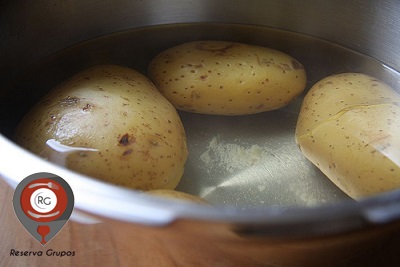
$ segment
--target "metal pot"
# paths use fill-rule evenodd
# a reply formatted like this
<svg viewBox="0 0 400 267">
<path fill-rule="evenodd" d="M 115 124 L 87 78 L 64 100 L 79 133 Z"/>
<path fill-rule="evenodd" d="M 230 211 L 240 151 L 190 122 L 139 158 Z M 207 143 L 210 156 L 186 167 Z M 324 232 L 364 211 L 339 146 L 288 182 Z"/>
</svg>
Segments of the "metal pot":
<svg viewBox="0 0 400 267">
<path fill-rule="evenodd" d="M 257 38 L 262 38 L 263 28 L 268 27 L 270 33 L 276 29 L 288 31 L 290 36 L 300 34 L 333 43 L 369 56 L 385 65 L 390 72 L 381 71 L 381 77 L 391 79 L 392 72 L 400 69 L 400 56 L 398 52 L 400 20 L 398 16 L 400 4 L 395 1 L 304 1 L 300 4 L 296 1 L 230 1 L 226 0 L 210 1 L 155 1 L 71 1 L 53 2 L 37 0 L 33 1 L 3 1 L 0 11 L 0 69 L 3 74 L 0 78 L 2 105 L 2 120 L 0 140 L 0 175 L 13 187 L 26 176 L 38 172 L 51 172 L 67 179 L 73 190 L 76 200 L 73 218 L 77 223 L 95 224 L 108 232 L 98 239 L 82 234 L 81 240 L 85 245 L 98 241 L 97 251 L 92 251 L 90 255 L 99 255 L 98 262 L 116 265 L 122 258 L 126 264 L 179 265 L 230 265 L 272 266 L 289 265 L 294 266 L 366 263 L 360 253 L 368 252 L 370 257 L 369 263 L 375 263 L 383 257 L 373 258 L 371 253 L 393 234 L 400 235 L 400 192 L 396 191 L 357 201 L 347 199 L 308 207 L 294 206 L 262 206 L 245 208 L 232 205 L 204 206 L 147 196 L 135 191 L 110 185 L 71 171 L 46 161 L 22 149 L 11 141 L 12 129 L 31 103 L 57 82 L 83 67 L 108 61 L 107 56 L 113 56 L 116 62 L 127 62 L 119 56 L 101 51 L 112 46 L 106 42 L 94 49 L 90 42 L 85 43 L 92 53 L 87 54 L 84 47 L 58 57 L 57 65 L 41 65 L 42 77 L 32 76 L 32 69 L 40 62 L 59 51 L 94 38 L 128 30 L 167 25 L 207 23 L 208 27 L 230 25 L 239 27 L 227 32 L 218 31 L 186 32 L 180 34 L 194 38 L 214 38 L 223 37 L 247 40 L 257 43 Z M 158 49 L 180 41 L 171 36 L 162 35 L 157 41 L 168 39 Z M 44 89 L 26 89 L 34 84 L 30 79 L 45 84 Z M 287 39 L 281 38 L 275 42 L 270 44 L 285 47 Z M 121 257 L 105 256 L 102 251 L 111 250 Z M 246 28 L 258 29 L 256 36 L 246 33 Z M 144 252 L 139 249 L 147 249 L 158 253 L 154 257 Z M 70 262 L 82 263 L 81 258 L 77 257 Z M 391 84 L 396 86 L 397 81 L 391 80 Z M 142 45 L 137 41 L 135 49 Z M 300 54 L 291 48 L 286 48 L 295 53 Z M 130 57 L 133 52 L 126 52 Z"/>
</svg>

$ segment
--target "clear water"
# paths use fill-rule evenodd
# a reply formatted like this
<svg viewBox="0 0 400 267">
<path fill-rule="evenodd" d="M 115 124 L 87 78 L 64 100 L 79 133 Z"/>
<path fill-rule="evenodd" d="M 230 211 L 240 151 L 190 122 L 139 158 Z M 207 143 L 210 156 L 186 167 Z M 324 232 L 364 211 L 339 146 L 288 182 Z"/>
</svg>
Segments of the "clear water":
<svg viewBox="0 0 400 267">
<path fill-rule="evenodd" d="M 183 178 L 177 189 L 203 197 L 210 203 L 236 205 L 240 207 L 251 207 L 263 205 L 277 205 L 281 206 L 294 205 L 306 206 L 339 201 L 348 198 L 302 155 L 294 141 L 295 125 L 302 100 L 300 96 L 296 101 L 279 110 L 253 115 L 230 117 L 193 114 L 180 112 L 187 135 L 189 155 Z M 400 81 L 399 74 L 376 60 L 341 46 L 308 36 L 280 30 L 263 27 L 240 25 L 214 24 L 180 24 L 135 29 L 100 37 L 77 45 L 57 53 L 34 66 L 16 81 L 13 95 L 7 103 L 11 106 L 17 102 L 21 108 L 13 114 L 4 125 L 3 132 L 11 136 L 13 128 L 25 112 L 44 94 L 53 87 L 77 72 L 93 65 L 106 64 L 117 64 L 133 68 L 146 75 L 148 62 L 162 50 L 181 43 L 196 40 L 226 40 L 270 47 L 285 52 L 304 64 L 308 77 L 307 90 L 319 80 L 329 75 L 345 72 L 360 72 L 375 76 L 397 89 Z"/>
</svg>

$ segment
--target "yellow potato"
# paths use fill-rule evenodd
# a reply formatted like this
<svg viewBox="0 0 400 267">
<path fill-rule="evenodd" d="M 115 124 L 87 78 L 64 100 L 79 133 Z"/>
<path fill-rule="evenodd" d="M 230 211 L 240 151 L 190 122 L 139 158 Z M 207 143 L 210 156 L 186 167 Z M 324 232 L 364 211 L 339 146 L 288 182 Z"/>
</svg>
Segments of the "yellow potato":
<svg viewBox="0 0 400 267">
<path fill-rule="evenodd" d="M 131 69 L 110 65 L 94 67 L 77 74 L 67 81 L 50 91 L 25 117 L 18 126 L 15 139 L 17 143 L 35 153 L 64 165 L 72 170 L 116 184 L 144 190 L 163 188 L 172 189 L 176 187 L 183 173 L 184 165 L 188 155 L 184 129 L 175 108 L 160 94 L 151 81 L 141 74 Z"/>
<path fill-rule="evenodd" d="M 179 191 L 173 190 L 162 189 L 158 189 L 156 190 L 152 190 L 145 192 L 152 195 L 166 198 L 183 200 L 201 204 L 207 204 L 207 202 L 201 198 L 197 196 Z"/>
<path fill-rule="evenodd" d="M 312 87 L 305 97 L 298 120 L 296 131 L 296 141 L 305 156 L 323 172 L 340 188 L 351 197 L 357 199 L 375 194 L 400 188 L 400 95 L 389 86 L 371 76 L 357 73 L 345 73 L 328 77 L 320 81 Z"/>
<path fill-rule="evenodd" d="M 264 47 L 230 42 L 216 41 L 196 41 L 182 44 L 163 51 L 153 59 L 149 66 L 149 76 L 164 96 L 178 109 L 190 112 L 207 114 L 232 115 L 252 114 L 277 109 L 286 105 L 303 92 L 306 85 L 306 74 L 304 68 L 297 60 L 282 52 Z"/>
</svg>

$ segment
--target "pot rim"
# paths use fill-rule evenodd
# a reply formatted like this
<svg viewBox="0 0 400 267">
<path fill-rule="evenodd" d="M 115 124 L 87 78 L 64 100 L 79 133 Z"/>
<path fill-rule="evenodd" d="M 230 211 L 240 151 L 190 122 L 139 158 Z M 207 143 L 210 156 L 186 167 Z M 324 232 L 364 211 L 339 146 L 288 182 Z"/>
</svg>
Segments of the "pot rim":
<svg viewBox="0 0 400 267">
<path fill-rule="evenodd" d="M 139 191 L 110 184 L 75 172 L 47 161 L 27 151 L 0 134 L 0 161 L 2 165 L 0 172 L 2 178 L 15 188 L 20 181 L 33 173 L 44 172 L 52 173 L 65 179 L 72 188 L 75 198 L 75 206 L 74 213 L 84 212 L 90 216 L 101 217 L 132 223 L 138 223 L 155 226 L 166 225 L 180 219 L 189 219 L 219 222 L 234 224 L 238 233 L 277 236 L 315 235 L 330 234 L 358 229 L 369 226 L 389 223 L 400 219 L 400 190 L 384 193 L 356 201 L 350 200 L 329 204 L 323 204 L 310 207 L 261 207 L 244 209 L 236 206 L 204 205 L 177 200 L 166 199 L 155 196 L 144 194 Z M 16 162 L 23 162 L 23 166 L 16 165 Z"/>
</svg>

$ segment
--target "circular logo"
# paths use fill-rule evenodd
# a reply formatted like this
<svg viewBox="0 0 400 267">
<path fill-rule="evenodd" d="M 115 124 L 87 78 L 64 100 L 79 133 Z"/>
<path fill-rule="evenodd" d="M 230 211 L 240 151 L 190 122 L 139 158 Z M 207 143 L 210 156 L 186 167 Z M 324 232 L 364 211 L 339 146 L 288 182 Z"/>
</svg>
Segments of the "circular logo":
<svg viewBox="0 0 400 267">
<path fill-rule="evenodd" d="M 30 198 L 30 203 L 31 205 L 34 210 L 40 213 L 46 213 L 51 211 L 56 207 L 57 201 L 57 197 L 55 193 L 51 190 L 46 188 L 40 188 L 35 191 L 32 194 Z"/>
<path fill-rule="evenodd" d="M 21 195 L 21 202 L 22 211 L 31 219 L 38 222 L 46 222 L 55 220 L 63 214 L 67 206 L 67 195 L 64 188 L 57 182 L 51 179 L 47 178 L 41 178 L 33 181 L 27 184 L 23 189 Z"/>
</svg>

